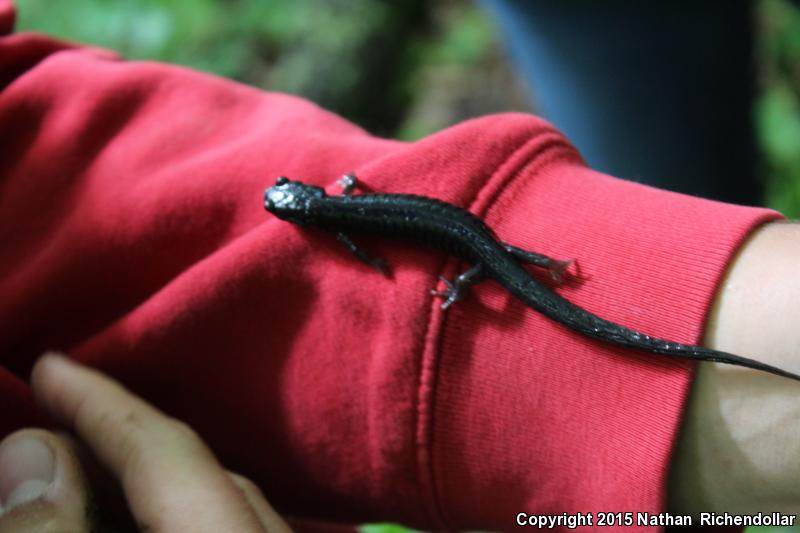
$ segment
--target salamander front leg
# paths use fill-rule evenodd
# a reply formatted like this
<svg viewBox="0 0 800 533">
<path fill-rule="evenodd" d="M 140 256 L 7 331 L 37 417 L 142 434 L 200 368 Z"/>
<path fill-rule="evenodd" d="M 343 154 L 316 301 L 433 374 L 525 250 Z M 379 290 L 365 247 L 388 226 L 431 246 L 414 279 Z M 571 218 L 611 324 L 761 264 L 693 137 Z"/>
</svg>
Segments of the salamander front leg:
<svg viewBox="0 0 800 533">
<path fill-rule="evenodd" d="M 350 196 L 358 184 L 358 180 L 355 174 L 351 173 L 347 174 L 344 174 L 337 182 L 338 185 L 342 187 L 343 191 L 342 194 L 345 196 Z"/>
<path fill-rule="evenodd" d="M 391 272 L 388 264 L 385 260 L 371 256 L 352 241 L 348 236 L 343 233 L 338 233 L 337 238 L 353 255 L 363 262 L 379 271 L 387 277 L 391 277 Z"/>
<path fill-rule="evenodd" d="M 533 252 L 528 251 L 508 244 L 504 244 L 505 249 L 517 259 L 522 262 L 531 264 L 546 269 L 553 280 L 557 283 L 561 283 L 569 267 L 575 263 L 575 259 L 563 260 L 557 260 L 547 256 Z"/>
<path fill-rule="evenodd" d="M 451 282 L 444 277 L 440 277 L 441 281 L 445 284 L 446 289 L 442 291 L 434 290 L 430 291 L 432 295 L 441 297 L 446 300 L 441 304 L 441 308 L 445 310 L 451 305 L 456 302 L 462 300 L 468 291 L 469 287 L 479 282 L 484 279 L 485 275 L 481 264 L 477 264 L 465 272 L 456 277 L 454 282 Z"/>
</svg>

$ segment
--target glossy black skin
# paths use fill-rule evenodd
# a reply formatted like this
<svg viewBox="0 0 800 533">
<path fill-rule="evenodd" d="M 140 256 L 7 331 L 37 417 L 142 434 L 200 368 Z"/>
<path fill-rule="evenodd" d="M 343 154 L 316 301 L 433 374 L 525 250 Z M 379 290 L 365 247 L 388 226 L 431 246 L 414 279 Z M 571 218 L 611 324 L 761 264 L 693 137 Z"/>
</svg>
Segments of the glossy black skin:
<svg viewBox="0 0 800 533">
<path fill-rule="evenodd" d="M 336 233 L 374 235 L 390 239 L 399 239 L 420 243 L 458 257 L 471 264 L 481 266 L 483 276 L 493 279 L 531 308 L 581 334 L 613 344 L 659 354 L 742 366 L 798 380 L 800 376 L 748 358 L 699 346 L 683 344 L 653 337 L 603 319 L 568 301 L 534 278 L 482 220 L 462 208 L 438 200 L 420 196 L 399 194 L 364 194 L 356 196 L 327 196 L 323 189 L 280 177 L 275 185 L 264 192 L 265 208 L 280 218 L 302 226 L 312 226 Z"/>
</svg>

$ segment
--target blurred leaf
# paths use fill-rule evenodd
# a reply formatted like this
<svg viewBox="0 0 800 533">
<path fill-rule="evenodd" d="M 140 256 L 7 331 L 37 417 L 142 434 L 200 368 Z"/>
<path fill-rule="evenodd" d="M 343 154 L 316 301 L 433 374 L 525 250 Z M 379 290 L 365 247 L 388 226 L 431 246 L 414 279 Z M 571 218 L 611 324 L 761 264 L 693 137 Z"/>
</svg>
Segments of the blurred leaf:
<svg viewBox="0 0 800 533">
<path fill-rule="evenodd" d="M 787 86 L 776 84 L 766 89 L 766 90 L 757 101 L 756 113 L 760 139 L 766 156 L 778 163 L 786 164 L 800 159 L 800 118 L 798 100 L 797 96 Z"/>
<path fill-rule="evenodd" d="M 433 56 L 435 61 L 439 63 L 473 64 L 485 57 L 492 44 L 493 32 L 490 22 L 483 12 L 476 8 L 457 10 L 448 22 L 442 39 Z"/>
<path fill-rule="evenodd" d="M 378 524 L 368 524 L 360 526 L 359 529 L 361 533 L 422 533 L 417 530 L 409 529 L 397 524 L 380 523 Z"/>
</svg>

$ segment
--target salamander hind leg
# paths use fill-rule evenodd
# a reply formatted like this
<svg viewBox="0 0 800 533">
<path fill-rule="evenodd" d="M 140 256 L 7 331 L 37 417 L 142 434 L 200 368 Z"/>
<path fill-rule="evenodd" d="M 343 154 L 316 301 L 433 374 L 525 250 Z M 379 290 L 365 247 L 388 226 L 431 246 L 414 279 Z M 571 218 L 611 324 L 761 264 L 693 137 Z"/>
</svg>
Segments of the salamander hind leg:
<svg viewBox="0 0 800 533">
<path fill-rule="evenodd" d="M 453 283 L 443 277 L 439 277 L 446 287 L 444 291 L 432 290 L 430 291 L 432 295 L 444 298 L 444 302 L 440 305 L 442 309 L 446 309 L 455 302 L 462 300 L 468 291 L 469 287 L 483 280 L 485 276 L 482 265 L 477 264 L 455 278 Z"/>
<path fill-rule="evenodd" d="M 508 244 L 504 244 L 505 249 L 517 259 L 522 262 L 531 264 L 546 269 L 553 280 L 557 283 L 561 283 L 570 266 L 576 264 L 575 259 L 563 260 L 559 260 L 540 254 L 522 249 Z"/>
<path fill-rule="evenodd" d="M 363 262 L 379 271 L 387 277 L 391 277 L 391 271 L 388 264 L 385 260 L 371 256 L 351 240 L 348 236 L 343 233 L 338 233 L 337 238 L 354 256 Z"/>
</svg>

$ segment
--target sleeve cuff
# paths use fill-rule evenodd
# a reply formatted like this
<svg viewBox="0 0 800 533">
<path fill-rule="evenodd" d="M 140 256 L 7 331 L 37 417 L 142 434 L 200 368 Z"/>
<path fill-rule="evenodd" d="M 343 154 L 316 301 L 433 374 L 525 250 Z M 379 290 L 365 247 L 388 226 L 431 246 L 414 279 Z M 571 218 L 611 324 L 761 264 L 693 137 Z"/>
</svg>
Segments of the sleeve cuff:
<svg viewBox="0 0 800 533">
<path fill-rule="evenodd" d="M 433 328 L 425 354 L 421 410 L 429 413 L 418 432 L 424 460 L 420 462 L 430 480 L 430 500 L 447 528 L 514 528 L 516 513 L 665 512 L 668 466 L 692 380 L 693 362 L 615 347 L 584 338 L 526 307 L 494 282 L 478 286 L 470 298 L 443 314 L 433 309 Z M 515 154 L 495 171 L 470 208 L 488 221 L 503 241 L 558 258 L 576 258 L 582 279 L 557 288 L 563 296 L 597 315 L 652 335 L 687 343 L 699 344 L 715 290 L 730 260 L 747 235 L 758 226 L 781 217 L 775 211 L 726 204 L 668 192 L 617 179 L 590 170 L 569 150 L 556 148 Z M 447 275 L 458 272 L 452 262 Z"/>
</svg>

